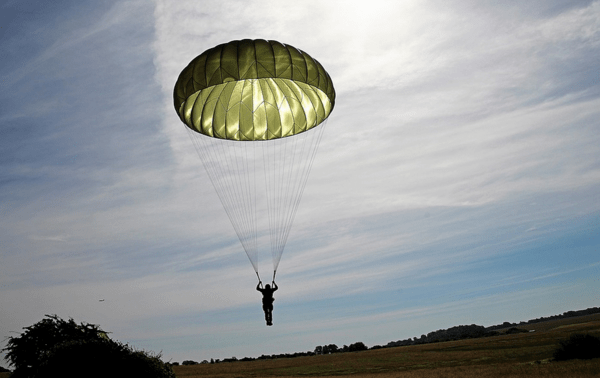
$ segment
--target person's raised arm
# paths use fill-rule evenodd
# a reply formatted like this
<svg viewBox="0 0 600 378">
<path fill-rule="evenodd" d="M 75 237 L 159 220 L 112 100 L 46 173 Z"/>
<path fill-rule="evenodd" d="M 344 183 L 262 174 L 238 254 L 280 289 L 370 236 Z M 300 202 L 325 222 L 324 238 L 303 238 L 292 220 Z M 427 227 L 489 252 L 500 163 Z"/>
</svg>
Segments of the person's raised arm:
<svg viewBox="0 0 600 378">
<path fill-rule="evenodd" d="M 272 283 L 273 289 L 273 291 L 276 291 L 278 288 L 277 284 L 273 281 Z"/>
<path fill-rule="evenodd" d="M 260 286 L 262 285 L 262 281 L 258 281 L 260 282 L 257 284 L 256 290 L 259 291 L 260 291 Z"/>
</svg>

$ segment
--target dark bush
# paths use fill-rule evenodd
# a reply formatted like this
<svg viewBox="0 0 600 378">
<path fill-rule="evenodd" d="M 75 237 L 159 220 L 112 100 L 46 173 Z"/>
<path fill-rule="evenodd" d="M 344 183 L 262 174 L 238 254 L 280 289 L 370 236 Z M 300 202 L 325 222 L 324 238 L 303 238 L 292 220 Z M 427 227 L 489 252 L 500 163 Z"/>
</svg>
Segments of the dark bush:
<svg viewBox="0 0 600 378">
<path fill-rule="evenodd" d="M 28 327 L 24 327 L 25 331 L 18 336 L 8 338 L 7 346 L 2 351 L 6 352 L 6 360 L 15 368 L 11 378 L 28 377 L 33 377 L 36 370 L 47 357 L 51 350 L 56 346 L 68 341 L 79 340 L 108 340 L 107 332 L 105 332 L 96 325 L 84 323 L 77 324 L 73 319 L 64 320 L 55 315 L 46 315 L 46 318 L 33 325 Z"/>
<path fill-rule="evenodd" d="M 513 334 L 524 333 L 528 333 L 529 331 L 527 330 L 515 327 L 512 327 L 507 330 L 506 329 L 506 334 Z"/>
<path fill-rule="evenodd" d="M 600 338 L 587 334 L 572 334 L 568 340 L 560 341 L 558 346 L 553 355 L 554 359 L 558 361 L 574 359 L 585 359 L 600 358 Z"/>
<path fill-rule="evenodd" d="M 77 340 L 61 344 L 53 349 L 46 360 L 38 370 L 36 377 L 52 377 L 71 378 L 80 377 L 103 378 L 107 377 L 116 378 L 146 377 L 159 378 L 176 378 L 169 365 L 161 361 L 159 355 L 153 355 L 147 352 L 135 350 L 128 345 L 110 340 L 93 340 L 87 341 Z"/>
<path fill-rule="evenodd" d="M 10 378 L 33 378 L 60 377 L 64 378 L 79 377 L 98 377 L 125 378 L 138 377 L 175 378 L 174 374 L 169 366 L 161 361 L 159 356 L 155 356 L 143 351 L 137 351 L 126 345 L 112 340 L 96 325 L 82 323 L 77 325 L 71 318 L 67 322 L 55 315 L 51 316 L 46 315 L 46 319 L 26 328 L 20 336 L 8 338 L 7 346 L 2 350 L 7 352 L 5 358 L 16 368 Z"/>
</svg>

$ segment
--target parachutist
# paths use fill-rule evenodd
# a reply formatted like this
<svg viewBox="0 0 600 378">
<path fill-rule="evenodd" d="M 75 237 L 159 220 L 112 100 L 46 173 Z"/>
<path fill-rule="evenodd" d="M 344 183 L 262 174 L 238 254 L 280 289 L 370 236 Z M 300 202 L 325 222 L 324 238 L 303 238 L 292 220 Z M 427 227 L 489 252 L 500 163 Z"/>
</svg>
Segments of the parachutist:
<svg viewBox="0 0 600 378">
<path fill-rule="evenodd" d="M 272 288 L 268 283 L 263 289 L 261 280 L 257 285 L 256 290 L 261 292 L 263 296 L 262 301 L 263 306 L 263 310 L 265 313 L 265 319 L 268 326 L 272 326 L 272 314 L 274 298 L 273 299 L 273 294 L 278 288 L 277 284 L 273 280 L 272 284 Z"/>
<path fill-rule="evenodd" d="M 331 77 L 319 62 L 302 50 L 273 40 L 243 39 L 221 44 L 207 50 L 196 57 L 181 71 L 173 91 L 173 107 L 186 127 L 221 202 L 260 281 L 256 289 L 263 293 L 263 307 L 268 325 L 272 325 L 273 292 L 277 289 L 275 275 L 326 123 L 335 105 L 336 94 Z M 272 250 L 273 273 L 272 284 L 263 289 L 258 270 L 258 251 L 269 247 L 261 244 L 263 230 L 270 234 Z"/>
</svg>

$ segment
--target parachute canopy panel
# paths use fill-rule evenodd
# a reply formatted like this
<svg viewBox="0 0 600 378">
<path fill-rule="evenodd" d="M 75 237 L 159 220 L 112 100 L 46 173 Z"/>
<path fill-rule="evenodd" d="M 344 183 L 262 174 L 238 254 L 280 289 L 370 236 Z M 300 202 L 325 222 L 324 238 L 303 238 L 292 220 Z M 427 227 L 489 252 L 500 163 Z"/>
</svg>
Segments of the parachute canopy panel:
<svg viewBox="0 0 600 378">
<path fill-rule="evenodd" d="M 271 140 L 299 134 L 320 125 L 330 115 L 335 103 L 335 92 L 330 76 L 317 61 L 301 50 L 275 41 L 257 40 L 238 40 L 217 46 L 206 51 L 197 57 L 181 72 L 174 89 L 174 106 L 180 118 L 191 130 L 214 138 L 243 141 Z"/>
</svg>

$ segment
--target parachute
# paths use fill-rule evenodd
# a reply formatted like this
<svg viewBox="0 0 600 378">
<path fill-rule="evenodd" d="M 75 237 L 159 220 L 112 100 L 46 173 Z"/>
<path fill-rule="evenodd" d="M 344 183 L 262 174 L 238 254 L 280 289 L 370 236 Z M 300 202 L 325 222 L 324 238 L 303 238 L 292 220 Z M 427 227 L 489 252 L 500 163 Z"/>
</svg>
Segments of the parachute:
<svg viewBox="0 0 600 378">
<path fill-rule="evenodd" d="M 259 256 L 269 239 L 274 279 L 327 120 L 335 104 L 335 91 L 330 77 L 320 64 L 306 53 L 291 46 L 274 41 L 258 40 L 239 40 L 219 45 L 204 52 L 191 61 L 181 73 L 174 87 L 174 106 L 180 118 L 185 125 L 222 204 L 259 279 Z"/>
</svg>

